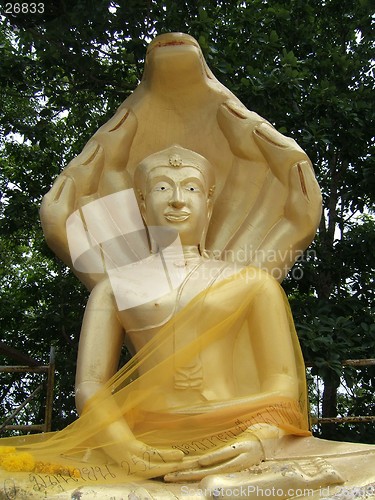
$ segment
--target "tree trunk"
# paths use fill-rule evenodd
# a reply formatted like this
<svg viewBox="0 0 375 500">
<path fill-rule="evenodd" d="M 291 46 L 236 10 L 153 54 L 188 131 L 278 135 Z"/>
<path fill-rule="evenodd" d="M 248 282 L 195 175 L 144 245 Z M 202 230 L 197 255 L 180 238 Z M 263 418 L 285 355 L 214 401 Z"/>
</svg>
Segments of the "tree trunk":
<svg viewBox="0 0 375 500">
<path fill-rule="evenodd" d="M 333 374 L 329 374 L 325 377 L 323 377 L 324 387 L 322 402 L 322 418 L 337 417 L 337 391 L 340 382 L 338 377 Z M 325 439 L 334 439 L 336 432 L 335 423 L 330 423 L 328 424 L 322 424 L 322 437 Z"/>
</svg>

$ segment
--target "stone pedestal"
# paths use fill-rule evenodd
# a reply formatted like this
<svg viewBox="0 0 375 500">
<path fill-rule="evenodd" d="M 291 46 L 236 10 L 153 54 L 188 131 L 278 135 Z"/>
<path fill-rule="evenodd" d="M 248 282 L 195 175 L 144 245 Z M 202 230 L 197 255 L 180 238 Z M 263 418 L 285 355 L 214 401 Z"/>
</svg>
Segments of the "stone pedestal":
<svg viewBox="0 0 375 500">
<path fill-rule="evenodd" d="M 101 484 L 98 474 L 97 484 L 74 484 L 74 480 L 56 475 L 25 473 L 12 474 L 0 470 L 0 499 L 25 500 L 43 499 L 64 500 L 177 500 L 192 500 L 238 498 L 272 498 L 285 499 L 306 498 L 320 500 L 368 499 L 375 498 L 375 447 L 370 445 L 334 442 L 311 438 L 286 437 L 281 439 L 273 458 L 241 472 L 216 476 L 208 476 L 199 483 L 182 483 L 174 484 L 153 480 L 134 483 Z M 92 478 L 96 475 L 93 469 Z"/>
</svg>

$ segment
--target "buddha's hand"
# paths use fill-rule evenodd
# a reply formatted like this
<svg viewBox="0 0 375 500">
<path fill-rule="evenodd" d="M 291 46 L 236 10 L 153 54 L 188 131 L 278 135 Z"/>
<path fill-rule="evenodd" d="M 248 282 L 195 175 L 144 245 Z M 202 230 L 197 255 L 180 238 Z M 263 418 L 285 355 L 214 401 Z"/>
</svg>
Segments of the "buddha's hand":
<svg viewBox="0 0 375 500">
<path fill-rule="evenodd" d="M 125 109 L 120 109 L 113 118 L 97 131 L 78 156 L 70 162 L 66 168 L 57 178 L 51 189 L 43 199 L 40 215 L 45 236 L 48 244 L 58 257 L 71 267 L 72 263 L 68 245 L 66 230 L 66 223 L 69 216 L 84 205 L 98 198 L 130 187 L 128 176 L 125 170 L 131 145 L 137 128 L 137 120 L 133 113 Z"/>
<path fill-rule="evenodd" d="M 149 446 L 142 442 L 137 440 L 133 440 L 122 443 L 117 443 L 104 448 L 105 453 L 113 459 L 123 471 L 126 476 L 131 476 L 143 478 L 158 477 L 177 470 L 185 466 L 182 461 L 184 455 L 182 451 L 178 450 L 156 448 Z"/>
<path fill-rule="evenodd" d="M 260 463 L 265 457 L 263 446 L 261 441 L 256 434 L 252 430 L 248 429 L 237 437 L 236 441 L 231 444 L 222 447 L 214 451 L 199 457 L 197 461 L 193 461 L 187 457 L 183 461 L 186 465 L 186 470 L 180 470 L 166 474 L 164 478 L 166 482 L 198 481 L 209 475 L 216 474 L 222 474 L 240 471 Z"/>
<path fill-rule="evenodd" d="M 123 416 L 123 412 L 110 392 L 101 392 L 100 385 L 92 384 L 88 389 L 86 385 L 86 395 L 83 386 L 79 387 L 80 391 L 81 420 L 83 429 L 93 421 L 95 428 L 92 439 L 92 447 L 107 456 L 110 461 L 120 467 L 126 476 L 142 477 L 147 478 L 161 476 L 169 472 L 177 470 L 182 466 L 183 452 L 172 448 L 154 447 L 150 446 L 136 438 L 132 430 Z"/>
</svg>

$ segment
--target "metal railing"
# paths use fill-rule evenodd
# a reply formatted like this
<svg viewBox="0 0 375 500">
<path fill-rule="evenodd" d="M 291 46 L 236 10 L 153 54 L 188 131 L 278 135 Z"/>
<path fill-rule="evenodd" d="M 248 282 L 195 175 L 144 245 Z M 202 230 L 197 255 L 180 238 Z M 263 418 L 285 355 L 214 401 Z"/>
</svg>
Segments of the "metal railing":
<svg viewBox="0 0 375 500">
<path fill-rule="evenodd" d="M 26 398 L 24 402 L 15 409 L 0 425 L 0 432 L 3 430 L 12 430 L 48 432 L 51 430 L 52 412 L 55 367 L 54 350 L 51 346 L 49 365 L 40 365 L 29 357 L 27 361 L 35 366 L 0 366 L 0 373 L 47 373 L 46 394 L 46 403 L 44 424 L 16 425 L 9 424 L 21 411 L 29 402 L 42 392 L 44 384 L 42 383 Z M 375 421 L 375 416 L 363 416 L 333 417 L 327 418 L 311 416 L 311 425 L 335 423 L 369 423 Z M 362 367 L 375 365 L 375 359 L 361 359 L 359 360 L 346 360 L 342 362 L 342 366 Z M 307 362 L 305 367 L 313 367 L 312 363 Z"/>
<path fill-rule="evenodd" d="M 51 346 L 49 361 L 49 365 L 42 365 L 27 356 L 12 349 L 12 357 L 26 361 L 29 365 L 21 366 L 0 366 L 0 373 L 45 373 L 47 378 L 46 383 L 43 382 L 16 408 L 12 412 L 0 425 L 0 432 L 6 430 L 34 431 L 35 432 L 47 432 L 51 431 L 53 396 L 54 387 L 55 359 L 54 350 Z M 46 404 L 44 414 L 44 420 L 43 424 L 13 425 L 10 424 L 28 404 L 45 389 L 46 393 Z M 7 347 L 7 351 L 11 350 Z"/>
<path fill-rule="evenodd" d="M 352 423 L 354 424 L 375 422 L 375 416 L 359 416 L 337 417 L 316 417 L 311 414 L 311 425 L 343 423 Z M 371 358 L 369 359 L 351 359 L 342 361 L 341 364 L 343 366 L 350 366 L 360 368 L 375 365 L 375 359 Z M 312 367 L 315 365 L 310 362 L 306 362 L 306 367 Z"/>
</svg>

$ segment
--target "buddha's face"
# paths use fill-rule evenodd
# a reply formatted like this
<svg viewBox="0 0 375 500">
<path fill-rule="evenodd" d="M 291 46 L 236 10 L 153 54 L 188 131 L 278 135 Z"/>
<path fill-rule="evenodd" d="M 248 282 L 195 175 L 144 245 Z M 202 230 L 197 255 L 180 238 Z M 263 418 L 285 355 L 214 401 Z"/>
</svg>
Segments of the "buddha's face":
<svg viewBox="0 0 375 500">
<path fill-rule="evenodd" d="M 161 226 L 173 228 L 178 231 L 182 245 L 196 245 L 200 244 L 207 228 L 211 213 L 211 201 L 208 195 L 209 187 L 206 180 L 200 171 L 194 167 L 186 166 L 178 168 L 166 167 L 155 167 L 149 174 L 147 179 L 143 202 L 140 207 L 143 218 L 148 226 Z"/>
</svg>

